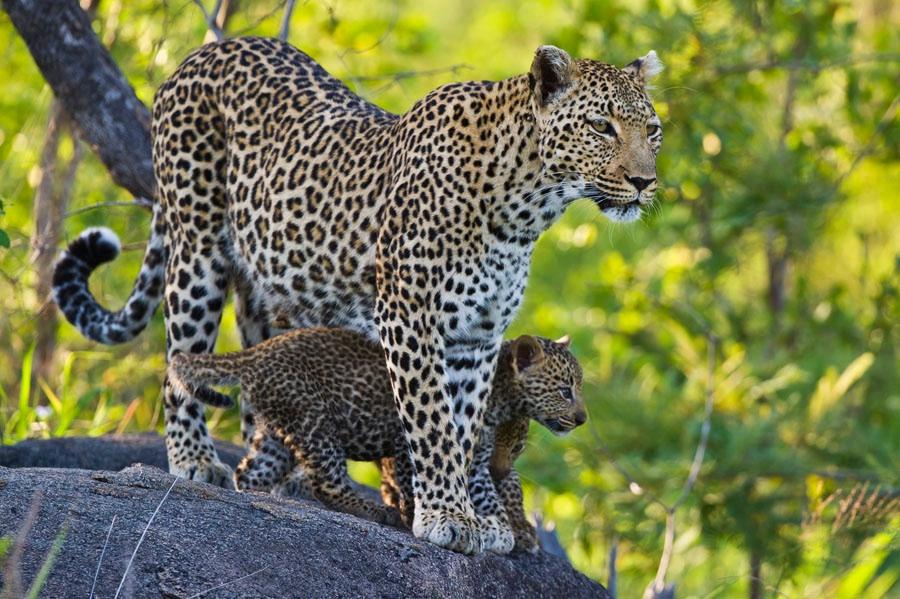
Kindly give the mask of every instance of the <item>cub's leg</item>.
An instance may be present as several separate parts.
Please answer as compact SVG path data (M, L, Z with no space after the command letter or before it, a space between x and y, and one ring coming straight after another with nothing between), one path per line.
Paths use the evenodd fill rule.
M203 353L213 351L227 289L226 269L223 262L215 257L215 252L201 246L204 242L178 238L169 250L166 272L165 316L167 337L167 359L178 352ZM230 486L231 469L219 460L207 427L202 406L193 397L176 392L167 379L164 386L164 401L166 440L170 473L219 486ZM205 237L205 243L214 243Z
M266 425L256 427L254 436L247 454L235 469L234 476L235 485L238 490L269 491L278 488L281 483L291 472L295 464L293 453L281 443L273 443L269 434L270 430Z
M538 537L535 528L528 520L524 511L521 482L517 472L513 467L505 478L495 482L499 494L515 538L514 548L518 551L536 552L539 547Z
M283 430L286 445L293 451L297 463L304 469L311 491L320 502L331 509L356 515L380 523L398 527L401 523L400 514L396 508L382 505L360 495L353 487L347 469L345 452L334 440L333 431L320 428L302 431L290 425Z
M528 437L530 419L526 417L511 420L501 424L494 432L493 452L490 460L489 471L513 532L515 550L532 552L538 549L538 538L535 527L527 520L524 510L522 489L520 479L513 465L515 461L524 451Z
M387 506L393 507L401 511L402 516L401 503L404 501L402 488L397 480L396 473L396 458L392 457L386 457L375 462L380 472L381 481L380 490L383 502ZM411 519L408 523L404 518L404 524L411 525Z

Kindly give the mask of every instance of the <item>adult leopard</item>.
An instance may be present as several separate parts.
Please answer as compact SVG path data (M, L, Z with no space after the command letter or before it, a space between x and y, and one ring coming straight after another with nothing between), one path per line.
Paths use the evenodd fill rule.
M154 166L159 195L143 264L126 306L114 313L102 308L87 288L89 272L118 253L118 241L109 229L89 229L75 239L57 265L53 295L65 316L91 339L106 343L125 342L140 332L164 298L168 357L178 352L212 351L227 293L232 288L242 344L249 347L287 328L334 326L356 330L381 341L416 473L414 535L459 552L477 553L482 547L467 487L466 471L479 430L502 336L520 305L535 241L575 199L591 198L612 221L635 221L657 188L656 157L662 138L660 122L646 93L646 81L661 68L653 51L621 69L591 60L575 60L558 48L544 45L537 50L529 73L504 80L455 83L437 88L402 115L393 115L363 100L300 51L275 39L240 38L207 45L192 53L155 95L152 128ZM171 473L226 485L230 471L218 461L199 403L164 384L167 446Z

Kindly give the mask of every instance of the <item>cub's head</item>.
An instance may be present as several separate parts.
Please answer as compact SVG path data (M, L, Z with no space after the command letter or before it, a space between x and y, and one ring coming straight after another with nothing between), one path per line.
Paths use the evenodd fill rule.
M551 46L543 46L537 49L530 73L533 110L540 137L540 154L545 182L562 184L566 199L591 198L607 217L616 222L632 222L641 216L641 207L651 202L657 188L656 156L662 141L661 123L647 94L647 81L663 68L654 51L620 69L613 66L590 60L573 60L564 50Z
M568 348L569 336L564 337L557 341L525 335L514 340L509 348L513 380L512 388L517 389L517 401L524 406L525 415L535 420L559 436L564 436L587 420L582 393L582 369Z

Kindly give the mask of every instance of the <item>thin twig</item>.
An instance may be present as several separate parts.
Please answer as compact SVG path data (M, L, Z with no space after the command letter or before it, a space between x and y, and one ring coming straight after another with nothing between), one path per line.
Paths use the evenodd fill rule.
M124 201L115 201L95 203L95 204L71 211L65 212L62 218L66 218L93 210L102 208L117 207L131 207L152 208L153 204L153 201L142 197L137 197L132 201L128 202Z
M675 532L675 512L684 502L692 490L698 478L707 447L711 425L711 418L714 396L716 338L710 331L707 335L708 373L707 379L704 415L699 441L688 477L685 482L678 498L672 506L666 508L667 513L663 555L660 560L658 571L652 586L654 592L658 593L665 589L665 576L670 562L674 547Z
M208 12L200 0L192 0L192 2L200 8L208 28L214 35L217 41L221 41L225 39L224 33L218 25L216 19L220 9L222 0L217 0L216 4L212 12Z
M459 63L448 67L421 70L417 71L413 70L377 75L353 76L348 78L355 82L364 82L389 80L392 82L398 82L402 80L448 73L457 74L459 71L472 69L469 64Z
M688 477L680 495L671 508L673 512L684 502L696 483L708 443L711 426L711 417L714 399L716 338L710 333L707 338L708 377L707 382L703 423L701 427L700 439Z
M96 586L103 559L106 551L117 516L114 515L109 528L98 562L90 594L88 599L93 599Z
M178 481L180 477L176 476L171 485L161 500L147 523L131 556L116 592L114 599L118 598L121 591L127 578L128 573L132 565L136 555L151 525L163 504Z
M844 180L849 176L862 160L874 151L877 140L894 119L900 107L900 94L897 94L878 122L875 129L869 139L847 168L836 180L834 186L835 193L839 189Z

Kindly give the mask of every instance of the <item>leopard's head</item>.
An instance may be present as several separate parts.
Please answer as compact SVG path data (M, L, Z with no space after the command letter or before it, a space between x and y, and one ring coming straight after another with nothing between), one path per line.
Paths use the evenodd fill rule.
M568 348L569 336L564 337L558 341L525 335L514 340L510 347L510 356L514 386L518 395L517 399L524 407L525 415L537 421L558 436L564 436L586 421L586 413L582 393L582 369Z
M566 199L588 198L594 201L606 217L618 222L632 222L640 217L643 206L651 202L657 188L656 157L662 142L661 122L647 94L647 81L663 67L653 51L622 68L590 60L573 60L564 50L551 46L541 46L536 52L530 73L533 115L539 131L543 181L552 185L560 185Z

